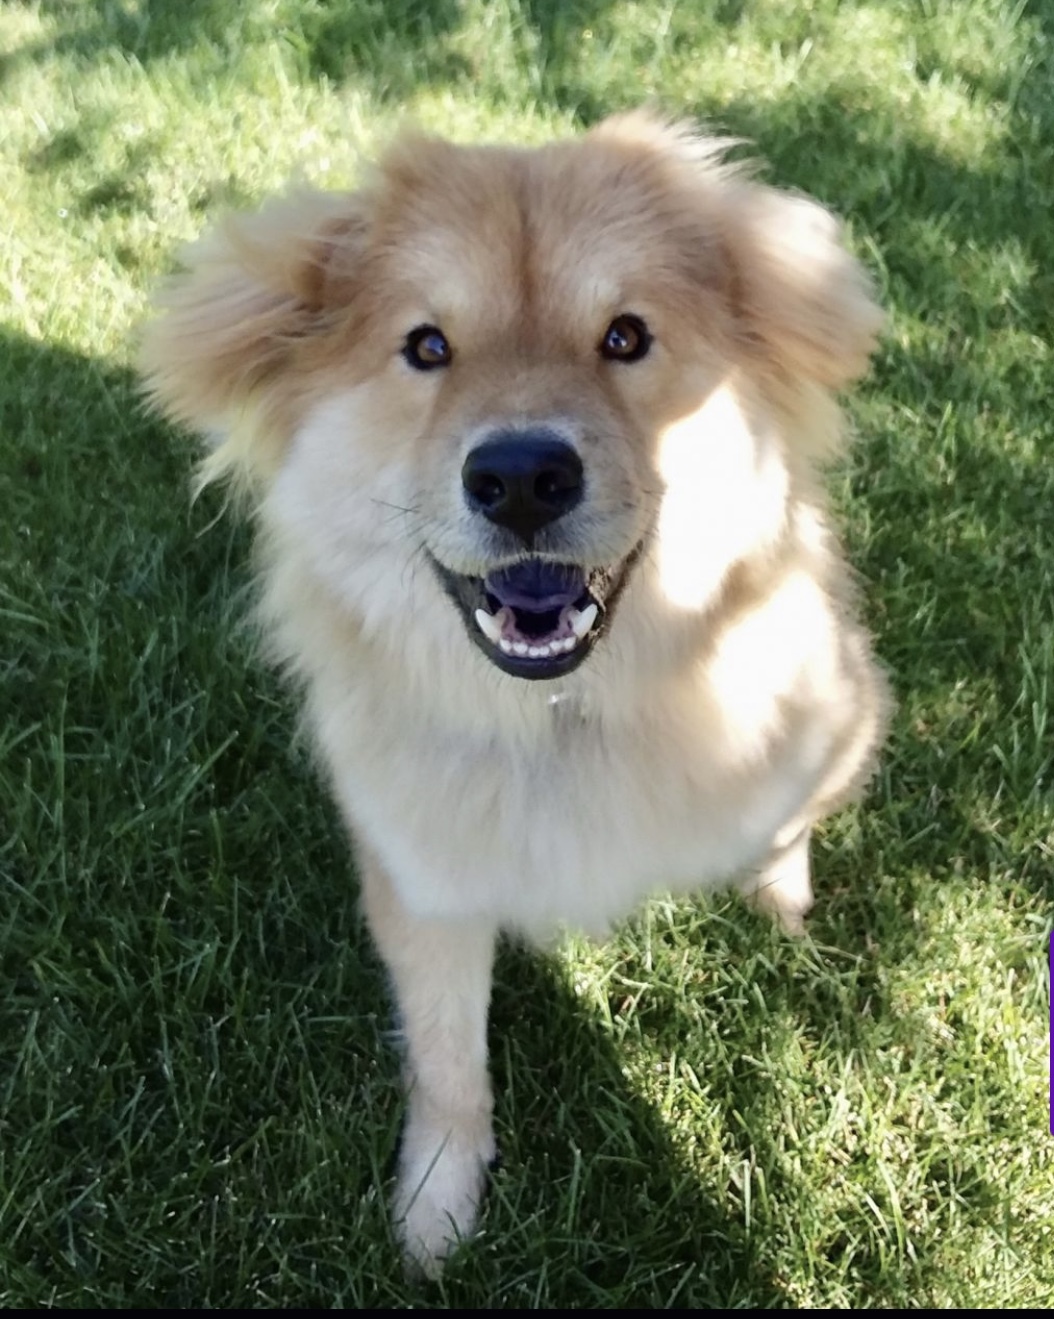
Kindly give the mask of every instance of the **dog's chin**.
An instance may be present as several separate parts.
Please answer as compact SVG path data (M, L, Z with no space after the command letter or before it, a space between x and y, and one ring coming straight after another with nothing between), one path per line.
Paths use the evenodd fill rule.
M479 576L456 573L432 557L432 562L443 589L463 618L469 637L495 666L511 676L531 680L562 678L582 665L610 627L614 609L641 550L640 545L617 564L595 569L529 556Z

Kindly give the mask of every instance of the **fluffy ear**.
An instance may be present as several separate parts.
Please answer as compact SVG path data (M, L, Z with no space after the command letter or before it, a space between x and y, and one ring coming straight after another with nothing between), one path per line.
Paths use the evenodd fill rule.
M183 267L156 299L159 315L145 332L140 362L151 398L172 417L209 434L224 446L205 463L204 479L244 466L245 477L271 468L286 385L285 368L300 343L325 328L334 298L335 269L344 270L364 243L368 225L367 205L360 195L309 192L271 202L256 214L232 216L184 252ZM251 414L249 427L239 427L247 412Z
M611 117L592 130L592 136L651 154L676 170L676 184L686 188L695 214L704 220L708 231L716 223L721 234L721 257L706 270L706 281L723 287L731 299L743 333L790 376L837 389L863 374L885 318L873 300L867 276L842 245L839 222L818 203L751 182L741 166L722 159L736 140L706 136L687 123L669 122L647 110Z
M859 263L844 248L838 221L814 201L744 182L731 215L728 238L734 270L734 296L737 314L752 340L761 345L787 372L837 390L863 374L885 318L873 299L870 283Z

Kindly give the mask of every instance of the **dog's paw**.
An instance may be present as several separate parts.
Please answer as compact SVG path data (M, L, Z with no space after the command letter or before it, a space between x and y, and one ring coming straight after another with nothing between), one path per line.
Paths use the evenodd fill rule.
M789 845L774 854L759 873L753 874L740 882L740 891L750 904L778 920L784 932L792 936L801 937L805 934L805 918L813 905L808 849L808 831L804 831Z
M793 890L789 892L783 891L780 884L776 882L755 890L746 895L748 902L775 919L786 934L798 938L803 937L806 929L805 918L813 904L811 892L805 897Z
M449 1254L474 1231L487 1181L488 1169L497 1155L489 1120L443 1128L435 1124L410 1119L404 1132L393 1209L396 1228L409 1268L433 1279L438 1277Z

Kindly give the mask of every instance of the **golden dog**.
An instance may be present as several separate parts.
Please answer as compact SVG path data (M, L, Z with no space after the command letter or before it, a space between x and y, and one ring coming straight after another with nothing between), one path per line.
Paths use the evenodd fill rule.
M882 319L830 216L815 203L764 187L722 161L720 143L640 113L611 119L579 139L533 150L456 146L416 135L399 139L359 192L304 194L228 222L191 251L145 344L152 394L171 415L213 437L202 479L229 477L252 496L261 552L262 614L276 654L303 684L309 726L355 844L368 924L391 975L406 1044L409 1100L393 1209L409 1257L433 1273L454 1242L472 1230L494 1145L485 1036L494 944L501 931L542 939L566 925L601 931L655 889L683 891L733 882L797 931L810 904L809 828L861 787L883 733L887 700L827 513L818 467L842 442L835 392L863 372Z

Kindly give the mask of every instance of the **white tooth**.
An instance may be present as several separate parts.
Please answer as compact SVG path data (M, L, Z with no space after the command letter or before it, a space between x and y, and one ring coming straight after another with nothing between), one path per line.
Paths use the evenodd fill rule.
M582 611L576 614L573 610L570 622L576 638L581 639L588 633L596 619L599 610L595 603L591 603Z
M577 638L573 636L562 639L558 644L563 652L568 652L573 649L577 642Z
M530 646L528 653L530 657L535 658L541 657L548 654L548 648L544 647Z
M514 644L504 638L501 638L498 643L502 651L507 654L512 654L514 650Z
M490 641L495 644L500 644L502 636L502 627L497 618L482 609L477 609L474 616L479 628Z
M519 642L511 643L511 652L515 652L517 655L526 656L529 650L527 643ZM505 647L505 643L503 643L503 650Z

